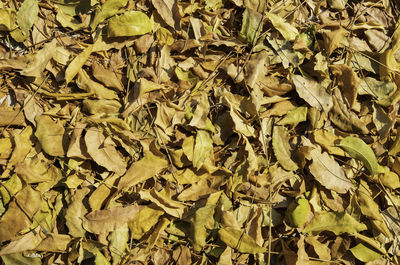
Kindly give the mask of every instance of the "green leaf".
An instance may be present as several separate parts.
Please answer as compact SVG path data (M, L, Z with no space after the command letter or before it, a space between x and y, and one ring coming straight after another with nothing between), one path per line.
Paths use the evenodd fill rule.
M196 135L196 137L193 154L193 165L196 169L200 169L207 157L209 157L213 149L213 142L208 132L203 130L199 130Z
M258 245L253 238L246 234L244 233L246 232L230 227L226 227L228 228L221 228L218 232L219 238L226 244L230 247L235 249L242 253L247 253L252 254L263 253L267 251L266 249Z
M330 231L338 235L344 233L348 233L353 234L367 229L367 226L364 224L359 222L346 212L341 213L331 212L321 212L315 216L305 228L302 232L307 233L314 232L318 233L324 231Z
M361 160L367 168L372 175L379 173L383 173L378 163L374 153L370 147L362 140L358 138L352 136L348 136L340 142L339 146L347 152L352 157L358 160Z
M311 212L311 208L309 203L307 199L303 198L301 198L296 201L292 201L290 204L287 209L286 215L290 224L291 225L299 228L304 226L304 225L307 221L308 217Z
M288 112L284 118L277 123L277 124L281 125L285 125L289 124L296 125L301 122L306 121L307 117L308 108L304 106L302 106L289 111Z
M152 31L152 25L150 20L147 15L142 12L138 11L127 11L121 15L114 17L109 20L107 36L111 37L132 36L143 35Z
M125 7L128 1L129 0L107 0L97 12L90 26L92 30L92 31L96 29L97 25L102 22L106 19L116 14L120 8Z
M377 252L366 245L367 244L360 243L354 247L350 249L350 250L355 257L359 260L363 262L367 262L375 260L380 258L383 255L381 253Z
M246 41L251 44L254 44L258 37L262 28L262 16L261 14L250 9L246 8L246 9L243 14L242 26L241 29L240 34L239 36Z

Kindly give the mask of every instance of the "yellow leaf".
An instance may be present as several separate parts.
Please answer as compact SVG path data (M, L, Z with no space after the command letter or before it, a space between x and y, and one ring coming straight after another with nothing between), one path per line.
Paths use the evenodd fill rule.
M344 233L348 233L353 234L367 229L366 225L357 221L352 216L345 212L341 213L329 212L321 212L316 214L312 220L308 223L303 231L305 233L318 233L324 231L330 231L338 235Z
M68 143L68 139L63 126L57 122L53 121L53 119L47 115L42 115L36 118L37 128L35 134L39 141L43 150L48 154L52 156L61 156L65 155L67 149Z
M289 23L285 21L285 19L280 16L277 15L272 13L267 13L266 15L273 25L282 35L287 41L294 41L299 34L298 29L293 26Z
M150 20L147 15L142 12L138 11L127 11L120 16L116 16L110 19L108 25L108 29L107 33L108 37L112 37L131 36L143 35L152 31L152 25Z
M144 200L150 201L154 203L168 214L177 218L182 218L184 212L186 208L187 207L177 201L173 200L166 194L163 191L159 192L154 189L150 189L152 190L143 190L139 192L141 198Z
M65 76L66 84L70 83L74 77L78 74L82 67L89 57L93 49L93 45L90 45L86 48L78 55L72 60L65 71Z
M122 177L118 185L118 189L122 190L136 185L147 180L148 179L153 177L158 174L168 166L168 162L166 159L156 156L149 152L144 155L142 159L133 163Z
M134 218L135 215L139 213L139 212L142 207L137 205L131 205L124 207L118 206L103 210L97 210L90 213L86 215L83 219L83 227L88 231L96 234L107 233L113 231L119 227L127 223Z
M102 22L106 19L116 14L120 8L125 7L128 1L129 0L107 0L96 13L96 14L90 26L93 32L95 30L98 24Z
M135 215L132 220L128 223L130 232L131 232L131 237L136 240L138 240L147 232L158 222L159 218L164 212L161 210L156 209L151 207L144 207L140 212Z
M274 126L272 140L272 144L275 156L284 169L291 171L294 171L298 169L298 165L291 159L291 152L289 143L289 139L288 130L283 126Z
M198 130L200 131L197 131L195 143L193 153L193 165L197 170L201 168L206 158L211 156L214 154L212 153L213 147L213 142L209 134L209 132L202 130Z
M253 238L248 235L243 231L239 230L229 227L225 228L221 228L218 232L219 238L226 244L230 247L235 249L242 253L247 253L252 254L263 253L267 252L267 249L258 245Z
M112 141L111 140L107 140L101 131L96 128L90 128L86 131L85 140L88 154L90 155L97 164L104 167L108 170L114 172L121 177L126 171L126 166L121 154L117 151Z

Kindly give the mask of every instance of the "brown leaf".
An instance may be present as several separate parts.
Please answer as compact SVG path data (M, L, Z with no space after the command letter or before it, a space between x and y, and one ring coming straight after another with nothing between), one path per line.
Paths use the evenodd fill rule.
M99 165L104 167L108 170L116 173L121 176L125 173L126 169L125 163L123 159L121 154L116 150L115 145L109 138L105 138L102 132L96 128L91 128L87 129L85 137L85 142L87 149L88 153L95 162Z
M107 233L114 230L133 219L136 214L140 211L142 207L137 205L131 205L124 207L118 206L103 210L98 210L88 213L83 219L83 227L89 232L97 234Z
M168 162L166 159L156 156L151 153L147 153L142 159L133 163L122 177L118 185L118 189L122 190L131 187L147 180L148 179L153 177L158 174L168 166Z
M54 156L61 156L65 155L67 149L68 143L68 137L65 132L64 127L59 123L53 120L50 116L46 115L42 115L36 118L37 126L36 130L35 135L38 139L44 151L48 154Z

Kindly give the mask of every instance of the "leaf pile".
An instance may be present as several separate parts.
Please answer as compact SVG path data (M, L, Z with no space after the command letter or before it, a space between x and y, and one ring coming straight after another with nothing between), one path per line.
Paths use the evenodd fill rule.
M400 103L400 7L397 1L306 0L300 1L203 0L199 1L156 0L25 0L0 2L0 133L0 257L4 264L274 264L399 264L400 211L400 130L397 120Z

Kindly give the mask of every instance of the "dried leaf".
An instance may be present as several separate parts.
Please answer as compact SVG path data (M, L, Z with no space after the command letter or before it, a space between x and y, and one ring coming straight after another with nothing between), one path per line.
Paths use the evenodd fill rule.
M319 83L311 79L305 78L299 75L292 75L292 77L296 90L300 97L304 99L309 105L319 110L324 110L327 114L333 106L333 101L331 96L327 93L325 88Z
M37 128L35 134L39 141L43 150L48 154L54 156L62 156L66 154L68 143L68 139L63 126L57 122L53 121L53 119L47 115L42 115L36 118Z
M339 147L343 148L346 152L350 154L350 156L358 160L361 160L367 168L372 175L374 175L378 173L382 173L380 167L378 163L375 155L371 148L362 140L358 138L352 136L348 136L340 142Z
M291 152L290 154L291 149L289 143L288 132L286 128L282 126L274 126L272 140L272 144L275 156L284 169L291 171L294 171L298 169L298 165L291 159Z
M193 153L193 165L196 169L200 169L204 163L205 159L211 155L213 148L213 143L209 133L203 130L199 130L196 135L196 138Z
M138 214L141 209L141 206L135 205L131 205L124 207L118 206L103 210L99 210L88 213L83 219L83 227L89 232L97 234L106 233L113 231L127 223L134 218L135 215Z
M321 152L316 148L309 152L310 158L312 159L312 163L309 167L311 173L320 184L324 186L329 190L333 190L338 193L346 193L354 186L350 179L348 179L342 167L332 158L325 152Z
M240 35L242 39L253 45L258 38L258 37L262 28L262 15L259 13L250 9L246 8L244 12L243 11L242 27L240 31Z
M373 249L371 249L368 245L361 243L360 243L355 246L356 247L350 248L350 250L355 257L359 260L363 262L368 262L381 258L382 254L378 252L377 252Z
M152 0L152 3L154 7L166 23L169 26L178 30L180 29L180 20L181 18L178 9L178 2L175 0Z
M125 189L132 186L145 181L148 179L153 177L158 174L168 166L168 161L165 159L154 155L148 152L142 159L133 163L122 177L118 185L118 189Z
M90 45L86 48L78 55L72 60L65 71L65 79L67 84L71 82L81 69L84 64L87 60L92 52L94 47L93 45Z
M87 152L96 163L104 167L108 170L114 172L120 176L122 176L126 171L126 166L121 154L116 150L115 145L112 141L107 141L102 132L95 128L89 128L86 132L85 139L85 143L87 148Z
M107 37L113 37L132 36L143 35L152 31L152 26L150 20L147 15L139 11L127 11L119 16L115 16L109 20L108 26Z
M306 226L303 231L305 233L318 233L324 231L330 231L338 235L345 233L353 234L367 229L366 225L355 220L352 216L345 212L341 213L329 212L322 212L316 214L312 220Z
M286 22L284 18L273 13L267 13L266 16L270 21L274 27L278 30L287 41L294 41L299 34L298 30L293 26L289 23Z
M266 249L256 244L255 240L248 235L243 232L243 231L228 227L226 228L221 228L218 232L219 238L226 244L230 247L238 250L239 252L252 254L263 253L267 251Z
M120 8L125 7L127 4L128 0L107 0L96 13L92 22L90 26L93 32L95 30L98 24L102 22L106 19L116 14Z

